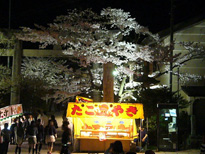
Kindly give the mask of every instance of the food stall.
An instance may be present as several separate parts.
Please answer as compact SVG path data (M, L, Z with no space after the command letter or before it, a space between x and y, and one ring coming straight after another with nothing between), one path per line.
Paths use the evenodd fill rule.
M80 152L101 152L106 150L113 141L120 140L123 145L124 151L130 151L130 143L133 139L133 138L137 133L135 119L144 119L143 105L138 103L116 103L94 102L90 103L84 102L79 103L73 102L69 102L67 110L67 117L70 117L74 126L74 139L79 141L79 148Z
M0 108L0 129L2 130L4 128L4 124L7 123L9 124L9 129L10 127L12 122L12 118L13 119L23 114L22 104L14 104L16 105L5 106L7 107Z

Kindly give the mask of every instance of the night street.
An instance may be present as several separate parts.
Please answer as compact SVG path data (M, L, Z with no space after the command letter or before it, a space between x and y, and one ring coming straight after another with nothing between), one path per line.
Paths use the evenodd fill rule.
M0 154L28 154L32 154L35 148L42 152L37 154L68 154L69 148L72 153L97 154L154 154L205 154L205 37L205 18L204 0L102 0L23 0L19 1L11 0L0 0Z
M186 150L186 151L170 152L155 152L155 154L200 154L200 151L198 150ZM27 143L24 143L22 147L23 147L22 150L22 154L28 154L28 147ZM14 154L14 150L15 146L14 145L10 145L9 147L9 151L8 154ZM60 151L60 147L56 146L54 146L54 152L51 153L53 154L57 154L61 153L58 151ZM41 154L47 154L46 145L43 145L43 150L42 148ZM145 152L139 152L136 154L142 154ZM79 154L81 153L73 153L75 154ZM81 154L86 154L87 153L83 153ZM100 154L104 154L102 153L97 153ZM92 154L91 152L90 154Z
M159 151L161 152L155 152L155 154L200 154L200 150L197 150L191 149L189 150L180 151L174 152L165 152ZM54 148L52 154L59 154L60 152L61 146L60 142L61 138L61 134L62 134L61 128L58 128L58 138L54 146ZM28 143L27 141L22 144L22 153L20 154L28 154ZM59 111L56 115L56 119L60 127L62 125L62 121L61 114ZM13 145L9 145L9 149L8 154L14 154L15 148L17 146ZM47 145L45 144L44 143L42 149L41 154L47 154ZM83 153L73 152L75 154L85 154L87 153ZM145 152L137 152L137 154L142 154ZM91 152L90 154L97 154L92 152ZM97 153L100 154L105 154L103 153Z

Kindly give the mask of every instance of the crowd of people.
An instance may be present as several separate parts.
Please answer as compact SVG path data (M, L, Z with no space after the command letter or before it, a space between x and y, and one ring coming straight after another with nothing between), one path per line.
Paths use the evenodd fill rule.
M27 141L29 146L28 151L29 154L40 154L41 152L42 146L44 143L47 144L48 154L51 154L53 150L53 145L55 142L57 137L57 133L56 129L58 128L58 124L53 114L50 119L44 114L40 114L34 118L31 114L27 116L22 116L14 119L10 127L10 129L8 129L8 123L4 123L4 128L1 132L0 134L0 138L2 138L1 145L2 145L0 148L1 154L7 154L8 150L9 144L15 144L16 146L15 150L15 154L21 154L21 148L23 141ZM68 154L69 152L68 144L69 144L71 137L71 132L68 126L70 122L66 121L63 121L62 129L63 129L61 154Z
M34 118L31 114L27 116L24 116L26 115L14 119L11 125L10 129L8 129L8 123L4 123L4 128L1 132L0 135L0 139L3 138L1 144L3 145L0 150L2 154L7 154L9 144L15 144L16 146L15 150L15 154L21 154L21 147L23 142L26 141L28 142L28 153L31 154L40 154L41 152L42 147L44 143L47 145L47 150L48 150L47 154L51 154L53 150L53 146L55 142L57 137L57 133L56 129L58 128L58 124L56 120L54 115L51 115L50 119L45 115L47 114L39 114ZM64 119L63 121L62 128L63 131L61 139L62 145L61 149L60 154L68 154L70 153L69 149L69 145L71 141L71 131L69 127L69 123L68 121ZM121 141L117 141L115 142L110 144L110 146L105 152L105 154L124 154L123 147ZM140 127L138 134L137 132L138 140L140 137L142 144L142 148L144 145L147 141L148 136L147 135L146 130ZM154 152L152 151L146 151L145 154L154 154ZM127 152L126 154L136 154L136 150L135 152ZM135 138L134 142L138 142Z
M125 154L122 143L121 141L116 141L112 143L111 143L109 147L104 153L105 154ZM155 154L155 152L151 150L147 150L146 149L145 154ZM130 151L126 153L127 154L136 154L136 152L134 151Z

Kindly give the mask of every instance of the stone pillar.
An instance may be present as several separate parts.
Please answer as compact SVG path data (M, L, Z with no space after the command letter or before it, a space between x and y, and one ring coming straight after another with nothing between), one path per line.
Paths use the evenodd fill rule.
M195 116L193 110L193 108L195 100L193 98L192 101L190 105L190 116L191 120L190 118L191 122L191 136L195 136L196 134L196 125Z
M114 68L114 64L110 62L103 65L103 102L114 102L114 78L112 73L113 73Z
M22 46L22 42L20 40L16 40L15 43L13 58L12 71L12 81L13 85L11 89L11 95L10 102L11 106L13 104L19 104L20 102L20 84L19 82L21 70L22 55L23 53Z

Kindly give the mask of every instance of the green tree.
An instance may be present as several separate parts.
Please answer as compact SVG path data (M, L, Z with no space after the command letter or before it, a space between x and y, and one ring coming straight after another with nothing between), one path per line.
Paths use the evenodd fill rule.
M157 111L157 104L160 103L170 103L170 97L172 101L171 103L178 104L179 106L179 108L184 108L188 106L188 101L184 99L180 94L178 97L176 93L171 93L168 88L161 88L159 89L145 89L141 90L140 95L139 93L138 98L139 102L143 103L144 107L145 117L150 117L154 115L156 115Z
M140 91L140 93L137 98L139 102L143 104L144 108L144 112L145 118L149 118L148 119L149 126L148 124L149 130L149 134L150 144L155 145L156 145L157 133L157 115L158 111L157 106L158 103L170 103L170 97L172 101L171 103L178 104L180 110L181 109L187 107L189 104L190 103L181 96L176 95L176 93L171 93L168 88L161 88L159 89L144 89Z
M0 66L0 107L2 107L8 105L9 105L10 100L9 99L10 92L12 84L11 77L11 71L8 67L1 65Z

